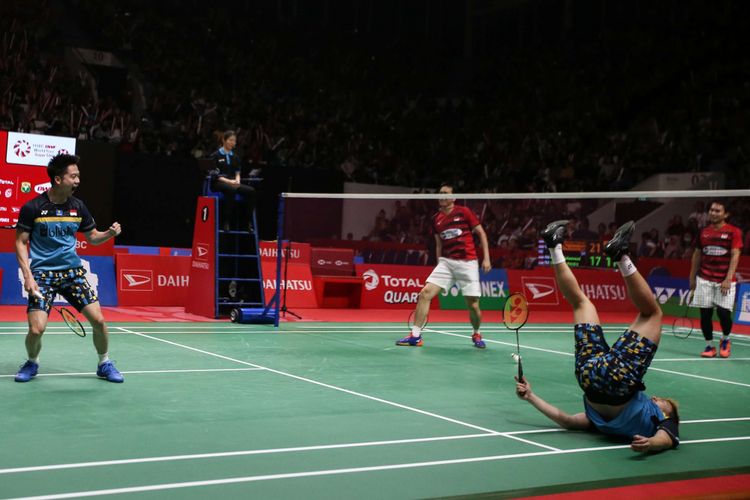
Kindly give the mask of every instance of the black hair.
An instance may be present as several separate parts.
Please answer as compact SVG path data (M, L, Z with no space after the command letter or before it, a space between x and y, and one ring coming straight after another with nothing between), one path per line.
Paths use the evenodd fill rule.
M63 177L66 171L69 166L77 164L81 160L79 156L67 154L59 154L50 159L47 168L47 172L53 187L55 184L55 177Z
M452 182L447 182L447 181L441 183L439 189L441 189L445 187L451 188L452 192L455 192L455 190L454 186Z

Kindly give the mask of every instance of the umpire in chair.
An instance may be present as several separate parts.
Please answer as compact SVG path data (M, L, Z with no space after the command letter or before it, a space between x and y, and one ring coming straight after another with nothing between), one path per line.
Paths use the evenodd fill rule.
M210 187L211 191L223 193L223 209L222 220L224 229L244 230L246 228L253 232L251 213L255 205L256 193L254 187L241 183L241 160L234 152L237 142L236 132L229 130L222 133L220 139L221 146L208 157L215 162L215 167L211 172Z

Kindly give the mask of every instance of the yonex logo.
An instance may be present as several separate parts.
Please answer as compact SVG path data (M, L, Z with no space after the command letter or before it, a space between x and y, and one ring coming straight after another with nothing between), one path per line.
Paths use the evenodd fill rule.
M139 291L153 291L153 271L149 270L121 270L120 290Z
M363 277L365 289L369 291L373 290L379 286L380 280L379 276L374 270L370 269L363 273Z
M25 140L19 140L14 144L13 148L15 155L22 158L28 156L31 152L31 147L29 143Z

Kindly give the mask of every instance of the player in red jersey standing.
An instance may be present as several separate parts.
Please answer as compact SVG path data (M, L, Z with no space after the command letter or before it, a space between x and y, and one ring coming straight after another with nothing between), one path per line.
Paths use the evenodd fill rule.
M479 299L481 295L477 256L473 238L473 233L478 236L482 247L483 257L481 266L484 273L489 272L491 268L487 236L476 215L467 207L455 205L455 199L439 199L440 210L433 216L432 223L436 244L437 265L427 279L427 283L419 293L417 306L414 315L414 325L409 335L396 342L398 346L422 346L422 326L426 321L432 299L442 290L449 290L454 283L459 286L466 302L473 330L472 340L475 347L484 349L486 345L480 334L481 314ZM453 186L444 182L438 191L442 194L453 194Z
M743 244L740 229L725 222L729 215L723 202L712 202L708 213L709 225L702 229L698 245L692 256L690 276L690 290L693 295L692 306L700 308L701 328L707 343L701 357L712 358L718 354L713 344L713 325L712 320L713 308L716 307L723 334L720 344L719 355L724 358L729 357L731 352L731 342L729 338L733 323L731 315L735 299L736 289L735 274Z

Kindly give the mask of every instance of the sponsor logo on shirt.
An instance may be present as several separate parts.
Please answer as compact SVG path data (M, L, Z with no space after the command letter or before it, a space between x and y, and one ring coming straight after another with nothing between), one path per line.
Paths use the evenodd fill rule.
M453 229L448 229L440 233L440 237L442 240L446 240L453 239L458 237L462 234L462 230L459 228L451 228Z
M57 211L56 209L55 215L58 216L63 216L63 210L58 209Z
M713 256L722 256L728 254L728 250L725 248L711 245L704 247L703 251L704 255Z

